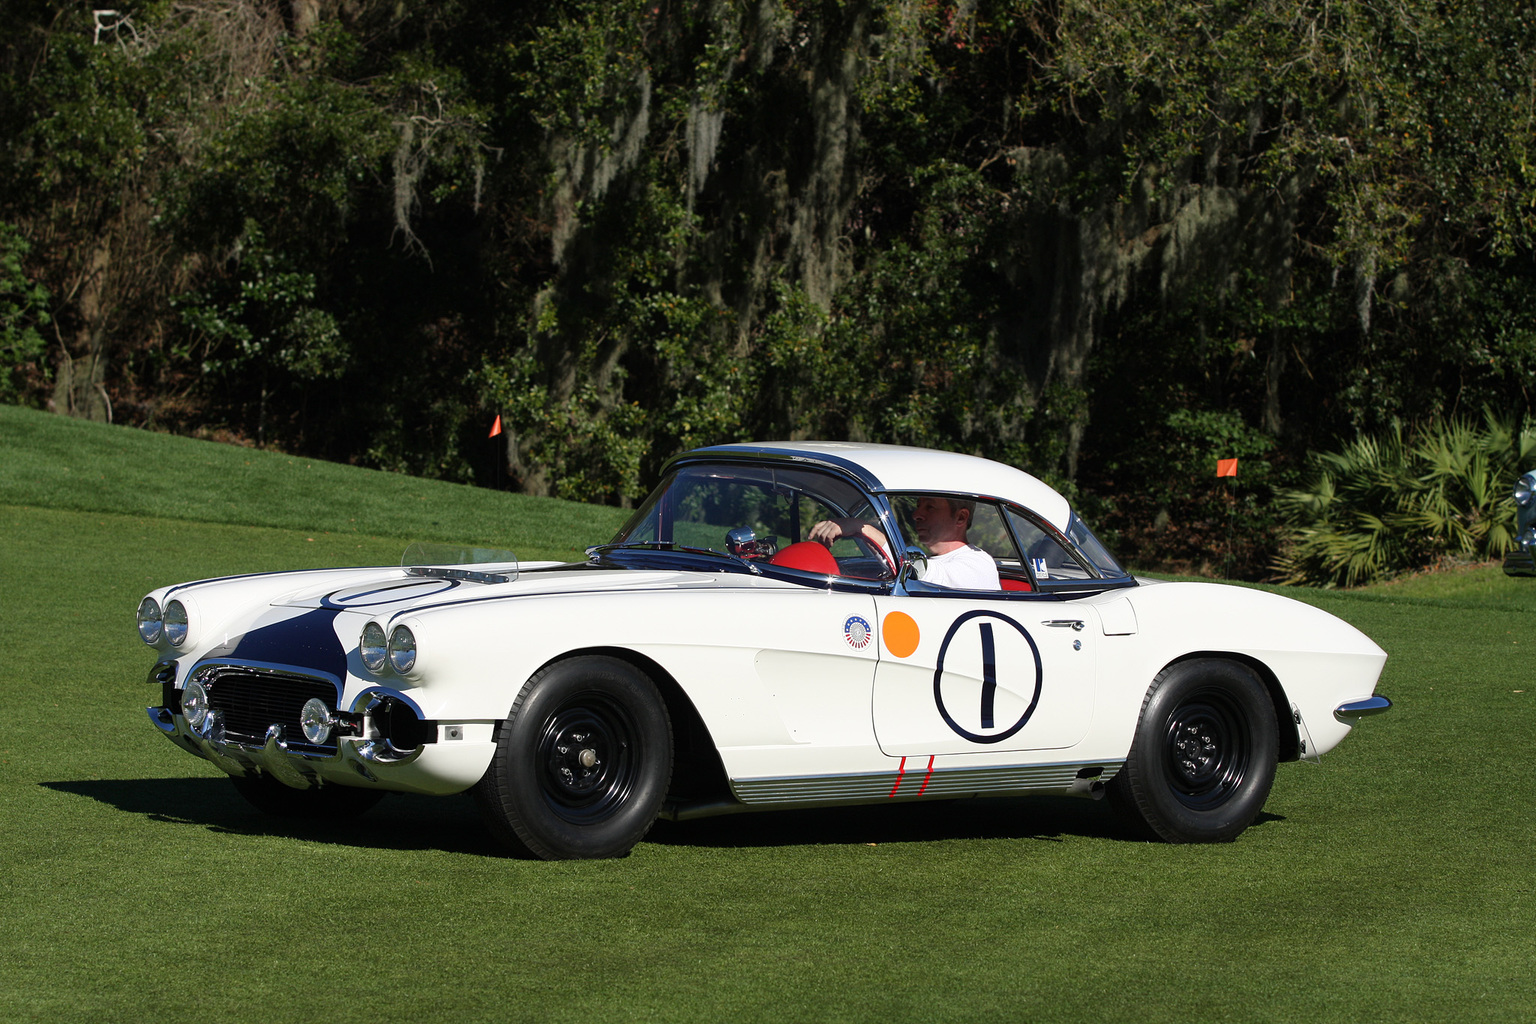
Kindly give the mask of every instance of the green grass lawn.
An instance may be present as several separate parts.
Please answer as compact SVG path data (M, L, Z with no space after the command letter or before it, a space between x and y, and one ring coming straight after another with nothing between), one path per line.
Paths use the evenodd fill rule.
M1284 764L1261 819L1232 845L1180 847L1131 840L1101 802L1032 799L752 815L659 825L628 859L547 864L508 859L495 850L467 798L392 797L356 823L295 825L248 809L216 769L175 749L147 722L149 653L134 635L133 611L141 594L161 583L235 571L396 561L408 538L508 545L526 556L567 557L610 533L622 513L510 496L71 421L0 406L0 614L0 823L0 1021L127 1021L169 1015L203 1021L866 1021L1505 1021L1536 1018L1536 789L1532 777L1536 581L1508 580L1491 566L1354 592L1287 591L1355 622L1391 654L1380 688L1397 707L1363 725L1320 765Z

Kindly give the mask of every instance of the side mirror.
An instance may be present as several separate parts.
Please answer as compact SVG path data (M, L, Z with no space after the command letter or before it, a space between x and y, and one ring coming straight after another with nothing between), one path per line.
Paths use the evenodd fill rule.
M927 566L927 556L922 550L914 547L907 547L905 554L905 563L902 568L898 581L903 587L908 581L920 579Z

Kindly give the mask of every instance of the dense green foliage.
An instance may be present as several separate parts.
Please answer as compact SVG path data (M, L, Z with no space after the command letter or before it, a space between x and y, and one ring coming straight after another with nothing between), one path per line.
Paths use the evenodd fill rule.
M1527 753L1536 707L1525 659L1536 588L1486 569L1349 592L1290 591L1360 626L1390 653L1381 685L1395 709L1365 723L1320 765L1284 764L1261 818L1234 843L1192 847L1142 842L1123 833L1106 803L1061 799L971 801L743 815L659 825L627 859L555 863L509 860L493 844L468 799L394 796L356 822L291 823L264 817L237 800L222 773L167 743L145 717L152 655L134 635L133 608L148 589L186 578L393 559L406 536L475 543L487 499L572 523L549 544L566 549L588 541L572 505L359 471L328 471L307 461L0 408L0 445L19 432L64 465L46 485L9 469L18 448L0 449L0 527L5 531L6 641L0 684L18 712L0 719L0 863L0 1019L87 1022L151 1019L180 1004L209 1022L374 1021L405 1016L460 1021L970 1021L1505 1022L1529 1016L1535 827ZM236 481L242 498L259 487L297 498L276 529L246 525L240 503L212 501L247 457L261 482ZM115 512L124 480L148 460L177 468L182 487L148 492L128 516ZM365 508L358 534L336 529L337 508ZM1507 765L1508 784L1488 785L1487 764ZM71 474L89 475L99 486L65 486Z
M1480 560L1499 558L1513 545L1515 510L1510 484L1536 459L1536 425L1517 431L1508 420L1488 412L1481 427L1458 419L1432 422L1412 436L1400 428L1383 436L1360 436L1339 452L1314 453L1308 461L1312 477L1303 488L1279 492L1278 503L1297 528L1276 566L1283 582L1334 586L1370 583L1395 573L1418 569L1455 557Z
M1271 485L1294 482L1304 453L1348 436L1485 406L1523 417L1536 358L1536 13L1526 1L1225 0L1204 4L1111 0L554 0L546 4L402 3L368 0L138 0L108 12L41 0L11 0L0 82L0 397L72 413L455 480L618 504L633 503L666 457L689 445L759 436L828 436L927 444L989 454L1100 498L1093 512L1133 559L1208 565L1216 548L1252 573L1270 561L1278 522L1265 510ZM1218 456L1243 458L1237 489L1218 487L1208 468Z
M43 356L46 344L38 328L47 326L49 319L46 309L49 301L47 290L27 277L22 264L31 247L14 226L0 221L0 400L14 400L26 387L15 380L18 373L30 367L35 368Z

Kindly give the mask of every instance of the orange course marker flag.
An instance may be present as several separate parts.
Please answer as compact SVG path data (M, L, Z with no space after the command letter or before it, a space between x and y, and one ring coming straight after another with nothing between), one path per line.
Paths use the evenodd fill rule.
M1236 477L1237 473L1238 459L1232 458L1230 459L1217 459L1217 466L1216 475L1218 478L1225 477Z
M488 436L494 438L502 433L502 424L500 415L498 413Z

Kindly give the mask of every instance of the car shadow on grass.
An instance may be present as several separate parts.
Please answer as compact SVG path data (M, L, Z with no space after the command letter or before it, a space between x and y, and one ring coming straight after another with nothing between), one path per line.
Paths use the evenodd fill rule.
M1012 797L740 813L683 821L658 820L644 841L672 847L735 848L913 843L947 840L1025 840L1061 842L1076 838L1145 843L1148 837L1122 820L1106 802L1060 797ZM341 820L304 820L271 816L246 803L225 778L164 778L119 780L78 780L40 783L49 790L83 796L156 823L197 827L232 835L283 837L362 848L445 852L494 857L507 855L486 830L474 802L466 796L433 797L392 793L362 816ZM1260 812L1252 828L1283 820L1283 816Z
M659 820L647 840L668 845L712 847L767 847L826 844L855 845L985 839L1025 839L1058 841L1070 836L1123 839L1135 838L1110 809L1085 800L1050 798L992 798L739 813L679 822Z
M276 836L357 847L417 851L432 850L486 856L503 856L503 852L487 831L472 800L465 796L434 797L393 793L362 815L342 820L305 820L268 815L246 802L225 778L164 778L120 780L83 780L40 783L44 788L94 799L129 814L140 815L153 822L195 826L222 833L257 836Z
M1076 838L1132 842L1148 842L1148 836L1121 819L1107 802L1065 797L1038 796L914 802L811 809L743 813L679 822L659 820L646 840L666 845L734 848L825 844L846 845L997 839L1061 842ZM1260 813L1253 826L1284 819L1279 815Z

